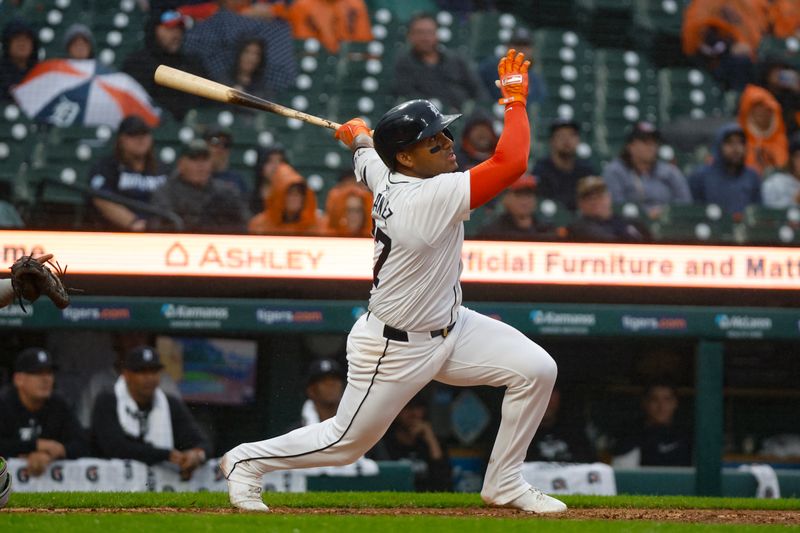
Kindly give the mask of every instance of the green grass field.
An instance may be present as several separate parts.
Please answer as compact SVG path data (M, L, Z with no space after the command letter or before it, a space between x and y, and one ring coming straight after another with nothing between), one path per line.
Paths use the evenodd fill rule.
M414 533L418 531L473 532L559 531L593 532L778 531L800 530L800 499L758 500L754 499L626 496L609 497L571 496L563 498L571 510L567 515L544 517L509 511L492 516L476 494L455 494L314 492L301 494L270 493L264 498L274 513L262 514L231 512L225 493L65 493L13 494L7 510L0 511L0 531L99 531L106 533L165 531L267 531L310 532L329 531ZM742 515L751 512L763 518L736 520L732 523L690 523L691 513L718 516ZM664 520L637 519L639 510L664 514ZM779 524L747 523L768 521L776 516L787 517ZM586 512L608 514L601 519L585 518ZM625 519L615 519L618 513L626 514Z

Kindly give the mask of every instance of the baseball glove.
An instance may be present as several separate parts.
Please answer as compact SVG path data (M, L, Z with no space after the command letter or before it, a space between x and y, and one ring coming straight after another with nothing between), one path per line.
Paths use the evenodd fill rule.
M70 301L68 291L62 283L61 278L66 274L66 269L62 270L59 264L49 261L52 255L47 255L35 259L31 256L24 256L18 259L11 267L11 280L15 296L24 312L23 299L33 303L43 294L50 298L58 308L63 309L69 305ZM54 273L47 265L53 267Z

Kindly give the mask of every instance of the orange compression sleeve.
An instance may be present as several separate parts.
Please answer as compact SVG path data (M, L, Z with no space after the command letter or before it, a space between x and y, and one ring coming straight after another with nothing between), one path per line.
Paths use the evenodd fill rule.
M474 209L486 203L524 174L527 169L530 146L530 129L525 104L516 102L509 105L505 111L504 128L499 140L495 151L491 158L477 165L470 170L470 209Z

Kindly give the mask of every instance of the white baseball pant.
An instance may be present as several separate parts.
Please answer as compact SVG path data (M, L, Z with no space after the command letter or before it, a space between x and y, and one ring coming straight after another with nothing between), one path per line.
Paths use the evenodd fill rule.
M398 413L414 395L432 380L456 386L488 385L507 388L502 405L502 419L489 462L481 494L484 501L494 505L504 505L527 491L530 486L521 476L521 465L548 403L557 373L556 364L546 351L511 326L461 306L451 334L433 337L427 332L408 332L408 343L384 338L384 324L372 314L364 314L352 328L347 343L348 374L346 387L335 417L268 440L242 444L225 453L223 472L230 480L252 483L252 476L276 470L350 464L371 448L384 434Z

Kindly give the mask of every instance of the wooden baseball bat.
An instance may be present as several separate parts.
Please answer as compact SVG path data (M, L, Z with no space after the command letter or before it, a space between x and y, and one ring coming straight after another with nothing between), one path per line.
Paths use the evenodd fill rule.
M159 65L154 74L154 79L157 84L180 91L220 102L257 109L300 120L315 125L335 130L339 128L340 124L265 100L245 92L205 78L177 69L164 65Z

